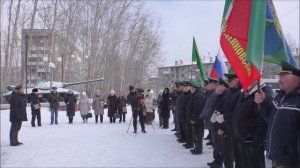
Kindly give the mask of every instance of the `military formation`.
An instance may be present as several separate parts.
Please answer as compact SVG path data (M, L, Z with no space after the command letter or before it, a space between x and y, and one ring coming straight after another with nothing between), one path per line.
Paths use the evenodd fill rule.
M203 151L204 128L209 130L209 139L213 148L213 160L206 164L212 168L219 168L223 167L228 168L249 168L266 167L265 156L272 161L272 167L277 168L300 168L300 70L287 63L283 62L281 70L279 74L279 85L280 89L275 94L269 85L258 82L253 83L247 90L243 90L238 78L235 73L230 73L224 74L226 79L219 78L219 79L208 78L203 88L195 81L177 81L172 92L167 88L160 92L154 102L153 93L149 89L144 97L144 90L129 86L129 93L125 99L124 92L120 93L119 100L115 95L114 91L111 91L107 101L109 106L116 105L108 110L111 123L115 121L114 113L119 109L125 113L127 103L132 107L132 121L134 133L137 133L138 128L137 123L140 122L141 132L146 133L145 124L151 124L155 116L156 105L159 116L159 126L163 129L169 129L169 120L171 111L173 111L175 127L172 131L176 131L175 133L178 143L180 143L194 155L201 155ZM17 146L22 144L18 139L18 133L21 128L22 121L27 121L26 108L26 100L23 84L15 87L11 100L10 119L11 124L10 137L10 146ZM40 106L36 106L39 102L41 97L37 92L37 90L33 90L31 97L32 121L31 123L34 128L36 117L38 126L41 126ZM51 118L51 124L58 124L57 117L57 113L59 105L59 98L55 87L48 99L50 104ZM104 105L104 100L98 89L93 99L93 103L92 108L97 111L96 124L98 121L98 115L100 115L100 122L103 122ZM71 92L66 95L65 100L67 107L67 115L70 123L72 124L76 106L76 99ZM125 122L125 115L121 115L120 122ZM82 104L88 104L88 100L82 99ZM87 122L87 118L83 118L83 122ZM122 104L120 107L115 104ZM91 109L87 109L83 111L88 111ZM85 93L81 96L84 98ZM80 114L84 116L88 114Z

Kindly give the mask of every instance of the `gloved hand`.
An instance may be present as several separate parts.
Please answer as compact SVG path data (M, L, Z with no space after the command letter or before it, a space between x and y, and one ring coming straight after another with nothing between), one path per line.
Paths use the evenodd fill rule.
M222 114L218 115L216 115L216 121L219 123L223 123L224 122L224 118Z
M213 113L210 119L211 123L215 123L216 121L216 113Z

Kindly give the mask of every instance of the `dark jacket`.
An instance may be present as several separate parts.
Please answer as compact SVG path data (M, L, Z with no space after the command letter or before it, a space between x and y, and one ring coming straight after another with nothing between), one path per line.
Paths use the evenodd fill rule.
M187 106L187 105L192 96L191 92L189 91L187 92L182 92L184 93L180 96L183 96L179 99L181 99L181 101L177 103L179 103L178 107L179 111L179 122L184 122L188 121L186 120Z
M119 113L123 113L125 114L128 112L123 112L122 109L122 107L126 107L126 98L124 96L120 96L119 98L118 96L118 111Z
M163 93L162 100L160 104L161 110L161 115L166 117L170 117L170 113L172 102L172 100L169 93L169 89L167 88L165 88Z
M26 104L27 103L26 96L20 95L17 91L13 91L12 94L12 96L10 100L10 122L14 122L27 121Z
M132 109L132 111L136 111L141 110L143 109L143 105L141 101L143 99L143 95L141 93L133 92L135 93L131 92L127 95L127 103L131 105Z
M64 99L65 104L66 103L67 116L75 116L76 103L77 103L76 97L73 93L71 94L68 93L68 95L67 93Z
M231 120L232 114L233 112L236 107L237 103L240 98L241 94L242 96L241 88L242 90L241 86L239 86L235 88L229 88L229 90L225 96L224 95L224 100L223 104L221 108L216 111L219 111L222 115L223 113L224 121L225 119L224 123L220 124L216 124L218 129L220 129L224 131L224 134L228 135L232 135L232 118Z
M201 124L203 128L204 121L203 123L203 119L198 119L198 117L202 111L205 105L205 93L202 92L198 90L194 93L193 93L191 98L188 103L187 108L187 117L186 115L187 122L191 123L191 121L193 121L198 124Z
M59 107L59 100L60 96L59 93L53 94L55 93L51 91L51 95L50 93L47 99L50 105L50 108L53 109L58 109Z
M214 92L207 98L203 111L199 114L201 115L197 117L200 118L202 118L210 123L210 119L215 110L219 107L222 102L223 101L218 101L221 100L224 95L225 94L218 94Z
M258 90L254 89L250 89L247 93L243 92L232 115L232 119L233 133L234 137L240 142L250 142L253 146L263 145L266 136L267 128L267 124L261 115L259 115L258 108L258 107L254 100L256 91ZM262 87L263 93L264 91L267 96L272 96L272 91L270 87L269 86L266 86Z
M114 115L117 111L118 107L118 99L116 95L113 96L109 95L107 99L108 111L108 117L114 117Z
M29 97L29 102L31 105L31 109L32 111L37 110L41 110L39 109L34 109L33 105L39 104L40 108L41 107L40 102L42 102L42 97L40 97L37 95L33 93L31 93Z
M262 105L262 113L268 122L267 147L267 157L272 160L280 162L290 167L296 167L297 163L300 164L299 154L299 143L300 129L300 86L292 92L287 94L283 91L280 90L277 95L273 100L270 96L266 98Z

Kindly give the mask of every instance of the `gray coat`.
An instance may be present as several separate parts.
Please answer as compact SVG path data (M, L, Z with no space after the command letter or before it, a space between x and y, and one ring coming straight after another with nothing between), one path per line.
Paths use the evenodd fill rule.
M104 100L102 96L101 95L99 96L95 95L93 98L93 102L92 107L94 111L94 114L97 115L103 115L104 113L104 107L103 109Z
M79 103L80 116L81 115L87 115L90 109L90 106L88 97L81 97Z

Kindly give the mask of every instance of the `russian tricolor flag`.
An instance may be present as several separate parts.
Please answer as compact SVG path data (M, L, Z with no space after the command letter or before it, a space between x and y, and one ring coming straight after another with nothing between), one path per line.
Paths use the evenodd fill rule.
M218 55L217 55L211 71L210 76L211 78L218 79L221 77L222 79L226 79L225 78L224 74L227 73L228 73L223 57L221 54L221 49L219 49Z

